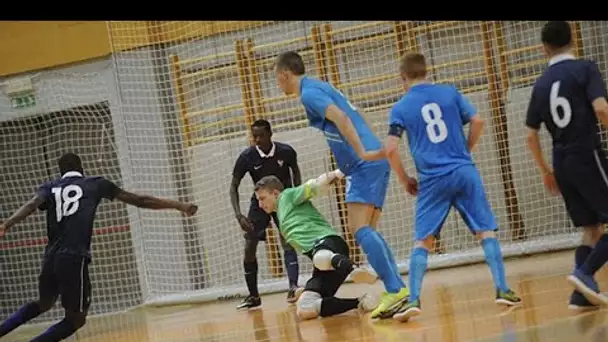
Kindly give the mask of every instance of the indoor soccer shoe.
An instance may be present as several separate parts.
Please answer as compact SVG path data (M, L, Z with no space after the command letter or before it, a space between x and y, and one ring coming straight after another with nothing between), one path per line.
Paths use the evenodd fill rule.
M497 290L496 295L495 303L509 306L513 306L521 304L522 300L511 290L505 291Z
M287 294L287 298L286 299L288 303L293 303L297 302L297 301L304 290L304 288L300 287L293 287L292 289L291 287Z
M388 318L392 317L395 311L399 309L404 302L408 300L409 294L409 288L403 288L397 293L392 293L384 292L381 298L378 306L371 314L371 319L384 318Z
M593 278L593 277L585 274L581 271L577 269L567 278L568 282L578 290L588 301L594 305L608 305L608 298L600 293L598 284Z
M419 299L415 300L416 301L406 303L393 314L392 318L400 322L407 322L411 318L418 316L421 312L421 303Z
M260 297L247 296L237 307L238 311L239 310L254 308L261 306L261 301Z
M578 311L594 309L598 308L598 306L594 305L587 300L580 292L575 290L575 291L571 294L569 302L568 307L570 310L580 310Z
M377 276L371 272L367 269L366 268L354 267L353 271L350 273L350 277L353 282L355 283L359 283L372 284L377 280Z

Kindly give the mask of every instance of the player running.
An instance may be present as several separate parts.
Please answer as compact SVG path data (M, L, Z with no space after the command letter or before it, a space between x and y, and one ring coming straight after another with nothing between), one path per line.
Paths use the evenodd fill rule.
M297 315L303 319L312 319L318 317L326 317L340 314L358 308L366 312L374 309L377 303L373 296L365 295L359 298L338 298L334 296L349 274L354 283L366 283L371 284L376 281L376 276L363 268L355 267L349 257L349 249L347 244L324 218L311 202L312 198L328 189L329 185L344 175L338 170L324 174L297 187L285 189L281 181L276 176L267 176L258 181L255 186L255 193L262 209L267 213L276 212L281 224L279 229L286 242L292 246L299 252L309 257L314 266L312 277L307 283L303 292L297 302Z
M66 317L31 341L60 341L72 335L85 324L87 313L90 303L91 286L89 276L88 266L91 260L90 248L94 217L98 206L102 198L110 200L117 199L122 202L142 208L155 209L176 209L192 217L198 209L196 205L177 202L145 195L139 195L127 192L105 178L84 176L81 160L76 154L69 153L62 156L58 161L61 177L42 185L36 195L0 226L0 238L9 229L26 218L38 209L47 211L47 226L48 242L45 252L42 269L39 278L39 299L25 305L7 319L0 327L0 338L18 327L52 308L60 294Z
M275 69L278 85L287 95L297 94L305 108L310 126L317 128L323 132L340 170L346 175L346 203L348 215L348 225L357 242L367 256L368 261L383 282L387 292L383 294L379 306L372 313L371 318L380 318L401 305L402 301L406 300L409 292L399 272L391 250L382 235L375 230L384 203L390 176L390 167L382 154L376 153L381 147L381 143L367 124L364 118L342 93L326 82L306 76L304 63L301 56L295 52L285 52L279 56L275 63Z
M599 287L593 276L608 260L608 235L604 233L603 224L608 222L608 164L605 153L602 148L598 128L598 118L604 127L608 129L608 108L606 87L597 65L593 61L575 59L571 52L572 44L571 28L566 21L551 21L542 28L541 38L546 54L550 59L548 67L534 84L527 112L526 124L529 129L527 139L529 147L542 174L544 184L551 193L561 192L570 218L575 227L583 227L582 244L575 249L575 269L567 279L575 288L569 302L572 309L592 307L596 305L608 304L608 298L600 294ZM552 137L553 171L547 164L542 153L538 132L543 122Z
M407 53L400 63L400 73L409 91L393 106L390 114L386 153L392 168L408 193L417 197L414 235L416 244L411 252L409 274L410 300L396 312L393 318L403 322L421 313L420 291L427 266L428 251L433 247L435 236L441 229L452 206L456 208L471 231L479 238L496 287L496 304L516 305L522 302L507 285L500 245L495 234L497 227L494 215L486 196L482 179L469 153L474 149L481 135L484 123L471 103L454 86L426 83L427 68L424 56L418 53ZM398 151L399 141L405 131L407 135L409 147L418 173L418 181L407 174L401 162ZM470 132L467 140L463 132L463 126L470 122Z
M297 186L301 184L301 175L297 160L297 153L292 147L286 144L272 141L272 131L270 123L265 120L257 120L251 126L251 131L255 145L247 148L239 156L235 162L230 190L230 199L237 220L244 231L245 242L243 263L245 278L249 294L237 307L237 309L246 309L258 307L262 304L257 285L258 265L256 256L258 243L266 240L266 231L272 219L277 227L280 225L275 213L268 214L261 210L254 193L252 195L248 213L246 217L241 213L238 188L244 176L249 173L254 184L263 177L269 175L275 175L282 181L285 187ZM281 243L284 251L284 261L288 276L289 288L287 295L287 300L290 304L295 302L302 289L298 287L299 267L296 251L281 239Z

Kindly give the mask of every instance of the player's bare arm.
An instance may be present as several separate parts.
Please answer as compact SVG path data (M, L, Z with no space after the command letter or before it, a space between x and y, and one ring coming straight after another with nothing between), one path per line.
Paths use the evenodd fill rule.
M182 212L189 216L193 215L197 212L198 208L195 204L183 203L167 199L163 199L151 196L132 193L121 189L115 198L120 201L137 207L156 210L167 209L174 209Z
M608 103L604 97L602 97L595 99L592 103L593 109L598 119L604 127L606 129L608 129Z
M16 224L20 222L35 212L38 207L43 204L45 200L43 196L38 194L33 197L27 202L18 209L12 216L7 219L4 223L0 224L0 238L4 235L6 231Z
M477 115L472 116L469 123L470 125L469 130L468 143L468 147L469 151L473 152L482 134L485 123L479 114L475 114Z
M237 177L233 175L232 179L229 193L232 207L239 224L244 231L254 231L253 225L246 216L242 214L240 206L239 191L238 191L242 178Z
M528 126L527 143L529 148L536 162L537 166L540 170L543 177L543 181L546 187L551 193L555 195L559 193L557 183L553 174L553 171L544 158L537 129L532 128Z
M336 126L342 135L346 138L347 142L351 145L357 154L361 159L369 161L380 160L385 158L384 150L372 151L366 151L352 122L348 116L334 104L330 104L327 108L325 114L325 118L333 122Z
M415 178L409 176L406 171L401 160L399 153L399 148L400 138L393 135L389 135L386 140L385 147L386 154L390 165L392 169L397 175L400 182L406 189L408 193L414 196L417 194L417 182Z

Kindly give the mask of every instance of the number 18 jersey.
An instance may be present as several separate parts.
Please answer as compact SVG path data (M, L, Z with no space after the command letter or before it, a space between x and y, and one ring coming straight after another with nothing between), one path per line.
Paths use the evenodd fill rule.
M44 203L38 208L46 211L48 244L45 251L46 255L58 253L90 257L90 249L93 226L97 208L102 198L113 200L120 190L113 182L101 177L83 177L79 172L69 172L60 178L43 184L37 193L45 199Z
M461 166L473 164L467 145L467 141L463 128L477 112L474 107L454 86L426 83L414 85L391 109L389 121L390 130L389 134L401 137L405 130L409 147L420 179L444 175Z

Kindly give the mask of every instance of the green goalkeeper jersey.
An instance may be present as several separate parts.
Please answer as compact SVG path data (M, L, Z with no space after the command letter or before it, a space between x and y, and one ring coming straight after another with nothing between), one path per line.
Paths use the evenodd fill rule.
M318 210L314 207L310 200L317 193L317 189L312 185L306 183L294 188L288 188L282 191L278 198L277 205L277 215L279 223L279 229L285 240L298 251L302 253L307 253L313 249L315 242L325 237L333 235L338 235L334 229Z

